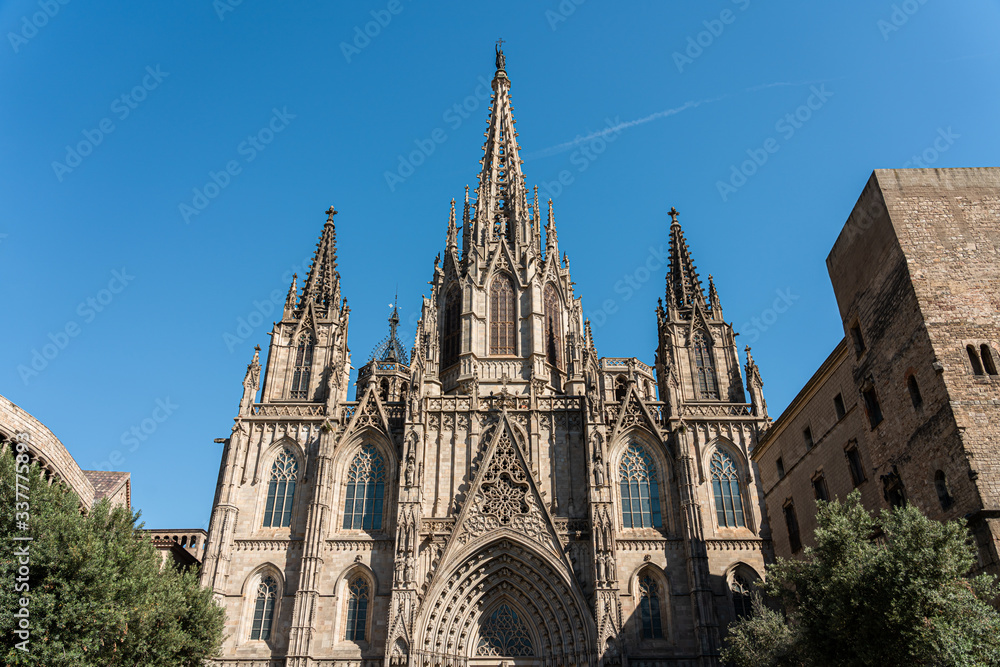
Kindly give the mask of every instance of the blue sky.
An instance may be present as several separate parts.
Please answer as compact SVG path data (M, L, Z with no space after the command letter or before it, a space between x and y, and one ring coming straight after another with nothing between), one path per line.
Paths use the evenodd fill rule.
M782 410L843 335L824 259L873 168L914 167L913 156L933 167L996 166L999 147L1000 4L994 0L846 0L838 3L682 2L443 2L267 3L260 0L155 3L37 0L0 3L0 290L4 315L0 392L50 426L84 468L112 467L132 472L134 504L151 527L201 527L209 517L221 451L212 439L228 435L254 343L266 347L270 296L286 293L288 274L307 265L330 203L336 205L343 291L353 308L349 342L358 366L387 331L388 304L398 286L404 331L411 341L417 309L445 235L449 201L475 185L488 108L481 85L493 76L493 42L503 36L526 178L554 199L560 245L570 256L577 291L592 321L599 354L653 359L656 299L663 293L663 267L645 277L667 240L668 209L676 205L703 279L714 274L726 316L754 349L773 416ZM63 346L30 375L34 353L50 343ZM141 441L124 436L144 421L148 432Z

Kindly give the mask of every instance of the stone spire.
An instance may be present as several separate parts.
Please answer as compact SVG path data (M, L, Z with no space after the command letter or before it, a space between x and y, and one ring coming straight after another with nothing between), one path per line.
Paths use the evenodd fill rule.
M467 258L470 250L471 238L473 234L470 212L469 188L466 184L465 189L464 207L462 231L463 248L462 255L463 259Z
M677 219L679 213L672 207L669 213L672 219L670 230L669 270L668 270L666 292L668 312L686 317L690 315L696 303L703 307L707 305L700 281L680 224Z
M260 345L254 347L254 353L251 362L248 366L246 374L243 382L244 390L241 400L239 414L248 414L251 406L253 403L260 385L260 374L261 368L259 360Z
M451 201L450 215L449 219L446 244L446 248L450 251L457 248L457 230L456 223L455 200L454 197Z
M336 232L334 222L334 216L338 213L332 205L326 212L328 216L321 235L305 284L303 292L298 304L298 308L302 308L310 302L322 307L325 312L331 312L339 306L339 276L337 266Z
M297 278L297 274L293 274L292 280L290 286L286 299L284 310L284 317L289 317L295 309L298 295Z
M721 304L714 282L712 274L709 274L709 294L708 298L709 304L709 308L713 317L717 319L723 319Z
M527 195L518 152L519 148L509 95L510 83L505 70L505 57L499 44L496 49L496 73L492 82L493 96L483 158L475 205L476 241L480 242L483 231L492 238L494 224L498 225L498 231L505 233L511 245L528 240L521 225L527 226Z
M559 249L554 217L553 201L549 198L548 203L548 218L545 232L546 240L546 258L554 257L556 262L558 262Z

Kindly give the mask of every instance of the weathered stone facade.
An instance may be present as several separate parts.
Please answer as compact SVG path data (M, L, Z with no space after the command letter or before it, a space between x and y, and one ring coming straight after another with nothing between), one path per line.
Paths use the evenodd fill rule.
M883 507L906 500L937 520L968 517L980 547L980 566L998 572L997 541L1000 537L1000 379L1000 217L1000 168L966 169L878 170L872 175L827 260L846 338L764 437L754 456L759 466L778 556L792 554L783 509L793 503L804 545L811 543L814 520L815 475L822 471L831 496L843 498L857 484L866 507ZM851 476L850 443L857 443L864 474ZM847 414L838 419L833 397L840 393ZM815 446L807 447L802 433L810 427ZM778 474L778 459L784 464L784 478Z
M498 51L485 153L474 201L467 193L460 217L452 201L443 256L435 260L429 296L424 298L412 354L398 341L394 310L389 337L359 370L355 400L349 400L348 309L340 293L332 207L304 288L293 281L281 320L273 328L263 381L257 353L248 368L236 423L224 448L201 579L228 613L222 665L501 665L620 665L630 660L649 665L716 665L724 629L746 602L740 588L763 575L768 532L750 454L767 419L758 369L748 356L745 388L733 333L711 280L706 298L674 211L670 228L670 261L666 297L656 310L659 342L653 366L632 358L599 358L571 278L568 257L560 255L552 203L544 217L536 193L530 205L518 154L503 53Z

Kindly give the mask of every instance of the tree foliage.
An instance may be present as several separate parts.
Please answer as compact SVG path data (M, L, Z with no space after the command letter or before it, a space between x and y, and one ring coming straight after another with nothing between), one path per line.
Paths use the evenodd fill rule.
M844 503L818 501L816 547L806 549L802 560L780 560L768 570L767 582L761 586L766 595L783 604L787 617L756 603L754 615L731 626L723 659L739 667L766 666L840 667L904 665L971 666L1000 665L1000 615L990 603L1000 592L992 575L967 576L976 562L976 548L971 542L964 520L942 523L928 519L912 506L882 512L876 517L863 508L856 490Z
M59 483L49 484L33 464L28 471L18 463L19 472L28 477L29 520L27 533L18 528L15 518L15 458L9 453L0 456L0 503L5 511L0 526L0 541L3 545L0 570L0 632L6 665L87 666L195 666L219 652L225 612L213 602L210 591L199 587L196 573L162 565L159 553L137 528L138 513L100 501L86 514L81 513L79 497ZM26 653L15 646L21 640L14 632L21 620L14 617L22 597L29 599L30 638ZM15 580L20 563L14 551L28 544L29 592L15 591ZM31 542L14 542L15 535L31 535Z

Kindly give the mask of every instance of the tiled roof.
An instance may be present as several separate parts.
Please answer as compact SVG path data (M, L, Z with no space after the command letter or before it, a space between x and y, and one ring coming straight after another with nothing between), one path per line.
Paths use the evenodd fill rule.
M103 498L113 494L119 490L123 484L128 484L130 477L130 472L104 471L84 470L83 473L93 486L95 490L95 503Z

